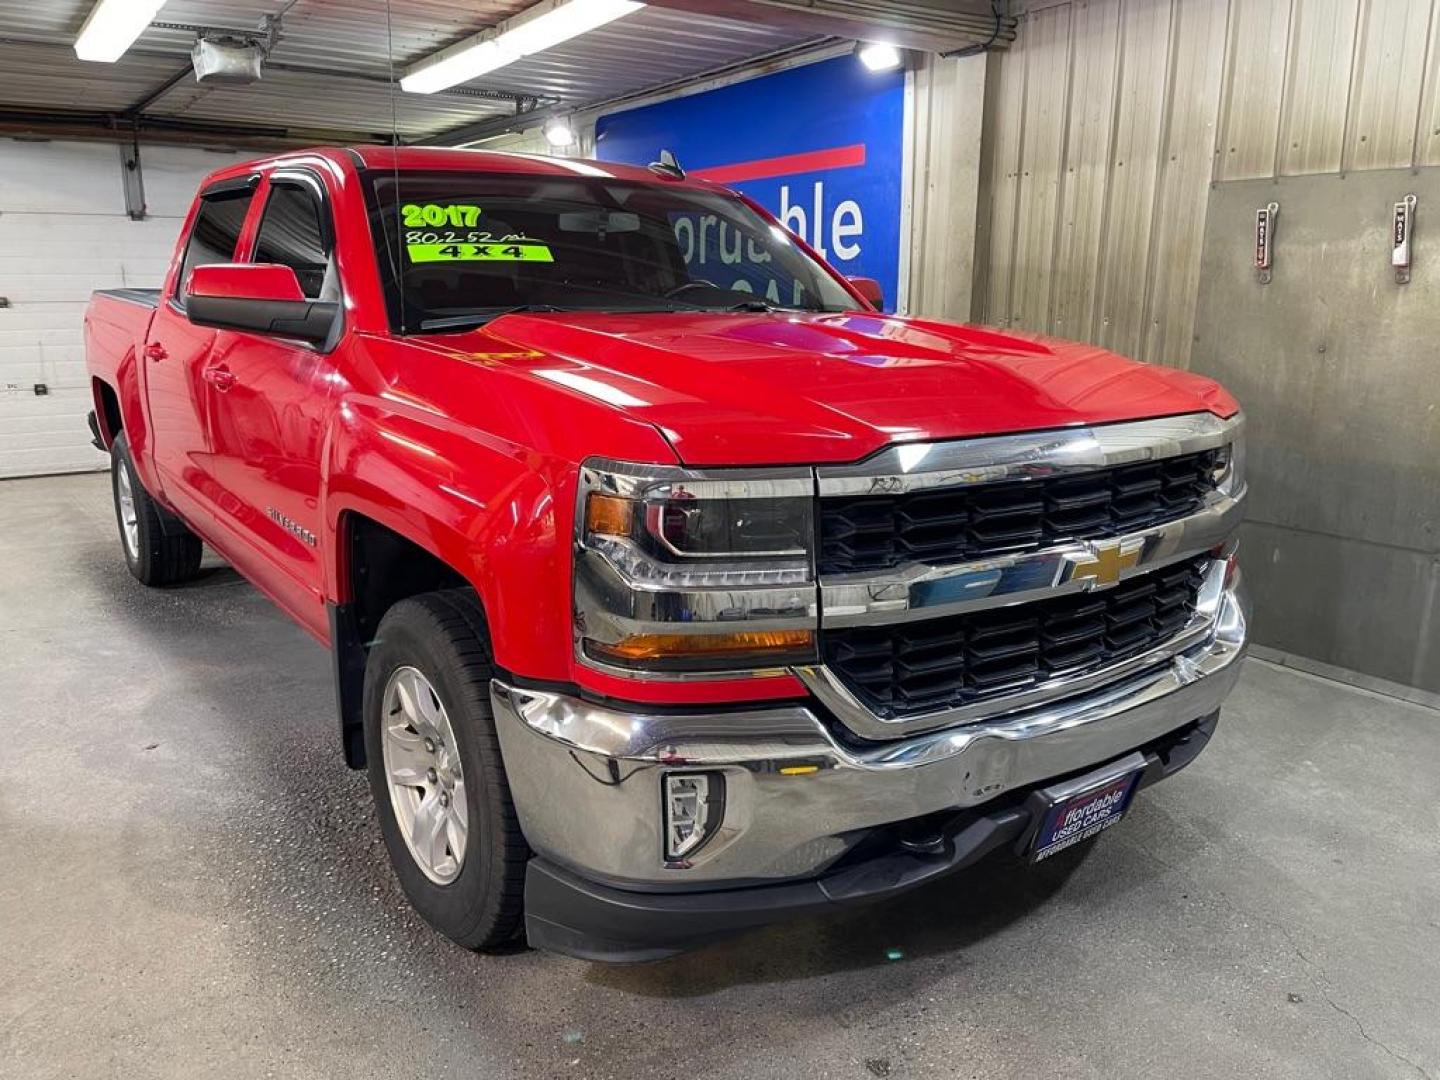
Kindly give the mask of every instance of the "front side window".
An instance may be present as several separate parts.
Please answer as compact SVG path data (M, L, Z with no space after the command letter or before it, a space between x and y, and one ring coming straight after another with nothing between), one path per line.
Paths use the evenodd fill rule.
M276 263L291 267L295 272L305 296L310 299L321 299L326 290L329 259L321 215L326 211L315 193L302 183L281 180L273 183L262 216L253 257L255 263Z
M369 180L372 231L393 328L402 334L464 329L516 308L620 312L741 311L775 308L815 311L853 310L857 304L826 268L804 253L784 230L769 223L743 201L723 194L664 184L639 184L605 178L470 174L402 173L397 176L376 173Z
M243 189L202 196L193 228L187 245L177 289L177 299L183 300L185 286L193 269L197 266L233 262L240 233L253 198L253 189Z

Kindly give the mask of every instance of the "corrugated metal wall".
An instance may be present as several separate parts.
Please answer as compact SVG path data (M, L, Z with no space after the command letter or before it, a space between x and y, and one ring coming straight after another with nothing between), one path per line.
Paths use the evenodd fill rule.
M927 57L912 73L909 90L911 103L907 124L908 189L905 194L909 228L902 240L902 283L899 304L902 311L962 322L968 320L972 303L982 117L988 55L982 54L959 58Z
M1208 186L1216 181L1440 164L1440 89L1436 0L1071 0L1032 4L1023 12L1016 46L994 55L986 101L986 152L974 314L979 321L1048 331L1149 360L1187 367L1189 363Z
M1257 607L1254 636L1261 645L1429 692L1440 691L1434 620L1440 616L1440 491L1436 479L1440 382L1433 374L1435 277L1423 237L1440 166L1440 0L1035 0L1023 16L1015 49L992 58L987 96L974 317L1096 343L1122 353L1216 375L1238 394L1249 416L1251 498L1242 547ZM1390 208L1409 191L1420 193L1417 268L1411 285L1396 285L1389 261ZM1255 206L1279 202L1275 281L1262 287L1249 266Z
M1440 379L1435 370L1440 326L1440 271L1433 229L1418 234L1411 281L1398 285L1391 262L1393 205L1412 193L1421 208L1440 206L1440 168L1406 168L1226 181L1210 192L1191 367L1224 383L1246 408L1250 496L1241 544L1242 564L1255 601L1254 636L1265 646L1440 694ZM1248 238L1256 208L1272 200L1281 206L1273 279L1265 286L1256 281Z

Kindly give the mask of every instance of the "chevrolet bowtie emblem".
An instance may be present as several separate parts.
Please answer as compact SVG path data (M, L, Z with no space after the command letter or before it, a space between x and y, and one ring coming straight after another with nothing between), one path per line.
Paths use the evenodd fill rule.
M1090 544L1091 557L1081 557L1074 564L1070 577L1071 581L1087 581L1090 588L1112 585L1118 581L1123 571L1138 566L1143 549L1143 541L1128 542L1116 541Z

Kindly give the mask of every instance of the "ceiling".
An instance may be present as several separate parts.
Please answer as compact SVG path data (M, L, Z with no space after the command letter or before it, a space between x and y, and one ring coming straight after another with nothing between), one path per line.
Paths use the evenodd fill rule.
M391 91L390 74L437 50L477 33L529 6L535 0L389 0L167 0L148 32L114 65L78 61L70 47L94 0L0 0L0 132L56 135L94 133L137 125L150 136L238 145L325 141L388 141L392 127L402 141L444 138L453 131L474 137L475 124L507 124L519 111L574 107L620 97L824 40L814 27L781 26L653 6L456 89L428 96ZM260 82L242 87L199 86L190 69L189 53L197 28L256 30L265 15L282 15L281 30Z

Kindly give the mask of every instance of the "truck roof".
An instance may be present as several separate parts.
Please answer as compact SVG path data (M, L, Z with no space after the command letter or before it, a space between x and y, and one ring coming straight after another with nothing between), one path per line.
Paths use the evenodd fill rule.
M593 160L459 148L359 146L346 148L321 147L291 151L238 163L217 171L207 178L206 185L260 169L283 164L298 164L320 158L377 170L470 171L545 176L582 176L619 179L634 182L687 186L712 189L717 186L698 179L681 180L659 176L646 167Z

